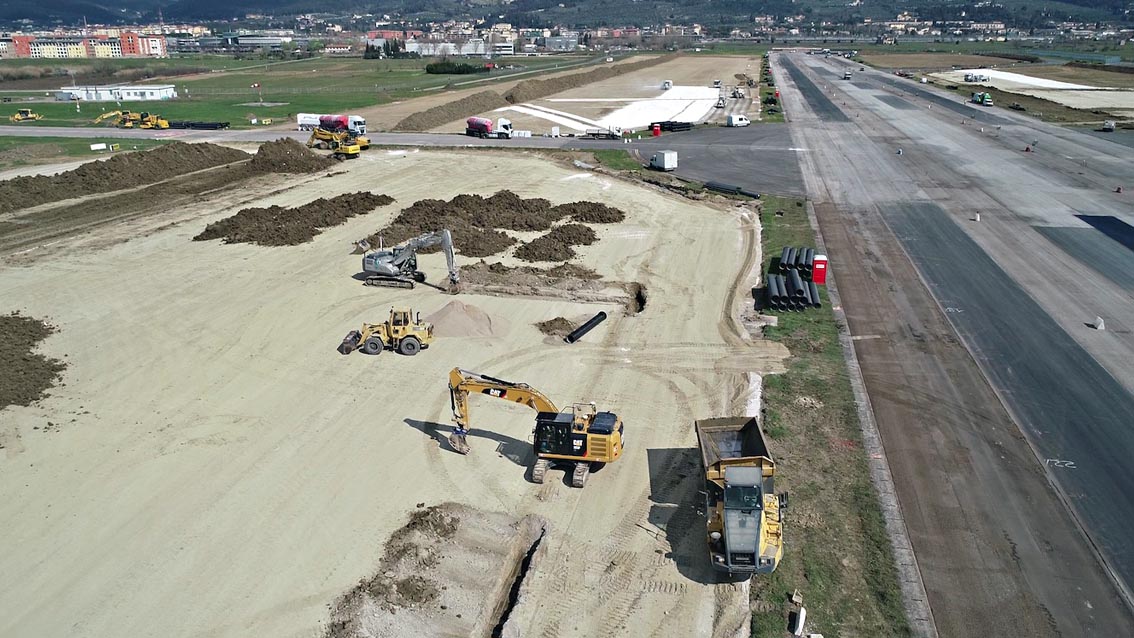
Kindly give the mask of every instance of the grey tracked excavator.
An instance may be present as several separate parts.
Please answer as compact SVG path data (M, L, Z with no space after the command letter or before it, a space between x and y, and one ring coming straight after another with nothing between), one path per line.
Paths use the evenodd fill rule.
M387 249L380 247L376 250L369 252L370 247L366 240L358 241L358 248L363 251L363 267L366 285L413 289L416 283L425 283L425 273L417 269L417 251L429 247L440 245L445 256L449 275L449 292L457 292L459 285L459 272L455 262L455 256L451 233L448 229L423 234L411 239L404 244Z

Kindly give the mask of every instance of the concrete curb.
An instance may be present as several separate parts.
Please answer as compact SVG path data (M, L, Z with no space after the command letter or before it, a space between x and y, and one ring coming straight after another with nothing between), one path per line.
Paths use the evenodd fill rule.
M913 635L922 638L937 638L938 634L920 571L894 487L893 480L862 375L838 292L833 268L827 272L827 286L834 315L840 323L839 338L842 347L855 400L872 480L877 489L898 572L904 607ZM808 199L806 206L809 222L815 232L817 252L826 252L824 243L812 202Z

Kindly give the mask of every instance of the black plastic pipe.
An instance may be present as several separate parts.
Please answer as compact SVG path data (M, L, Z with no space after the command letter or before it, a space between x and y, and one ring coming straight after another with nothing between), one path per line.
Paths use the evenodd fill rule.
M564 339L565 343L573 344L608 317L605 312L600 311L599 313L567 335Z
M818 286L813 282L808 282L808 287L811 294L812 302L813 306L817 308L822 307L822 303L819 294Z
M803 283L798 271L793 270L788 273L789 280L788 289L792 297L806 299L806 293L803 288Z

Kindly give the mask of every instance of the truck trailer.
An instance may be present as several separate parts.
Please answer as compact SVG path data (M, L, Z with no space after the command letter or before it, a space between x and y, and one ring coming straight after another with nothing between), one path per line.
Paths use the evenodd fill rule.
M494 123L490 118L471 117L466 120L466 127L465 134L469 136L484 138L511 139L513 130L511 121L505 118L500 118Z
M324 122L333 123L335 128L326 130L338 130L343 129L348 130L353 136L366 135L366 121L362 116L353 115L300 113L296 115L297 125L297 130L304 131L311 131L321 126Z
M711 565L714 569L734 575L772 573L777 567L783 554L782 522L787 503L787 494L777 495L774 491L775 466L757 418L752 417L725 417L696 420L695 425L705 478L707 540Z
M650 160L649 166L655 170L668 171L676 170L678 162L677 152L672 150L662 150L653 154Z

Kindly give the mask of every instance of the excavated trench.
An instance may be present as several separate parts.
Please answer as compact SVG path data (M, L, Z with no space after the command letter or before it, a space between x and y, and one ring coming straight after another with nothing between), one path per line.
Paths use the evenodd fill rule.
M542 541L547 532L546 527L541 527L538 535L521 558L517 561L511 574L511 584L507 592L507 596L497 601L495 610L497 621L494 626L491 634L491 638L504 638L504 630L513 610L519 601L522 587L535 559Z

